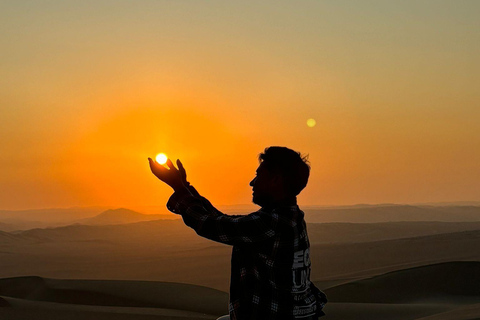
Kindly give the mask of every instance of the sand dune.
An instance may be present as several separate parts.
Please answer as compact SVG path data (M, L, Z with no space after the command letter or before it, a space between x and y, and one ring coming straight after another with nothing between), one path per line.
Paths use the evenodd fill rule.
M385 204L383 205L366 205L323 207L315 207L301 206L306 214L306 222L315 223L343 222L350 223L370 223L404 221L433 221L456 222L470 222L475 221L480 222L480 205L407 205ZM57 227L76 223L95 224L114 224L148 220L154 217L144 217L140 212L157 217L154 219L175 219L179 217L168 212L164 206L152 208L139 207L139 213L128 209L122 209L110 210L106 207L87 207L22 210L11 211L7 210L0 210L0 231L24 230L35 228ZM245 214L258 210L258 206L250 205L220 207L225 212L231 214ZM122 216L121 211L130 211L136 214ZM121 210L115 214L116 210Z
M389 205L350 206L346 207L314 208L305 207L306 217L306 221L312 223L340 222L359 223L391 222L398 221L430 221L461 222L480 221L480 206L422 206L387 204Z
M479 319L480 313L480 262L451 262L424 266L416 268L410 268L384 274L367 279L349 282L324 290L330 300L325 309L328 319L335 320L370 320L374 319L383 320L402 320L406 319L431 320L467 320Z
M202 316L192 316L188 315L182 316L163 315L157 314L131 313L126 310L120 310L113 312L107 312L103 309L98 310L89 308L89 310L78 310L78 307L74 310L62 307L53 309L45 308L41 307L36 307L32 309L28 308L23 309L15 308L0 308L0 319L17 320L66 320L64 319L73 320L202 320L209 319L213 320L217 318L213 316L206 318Z
M23 309L28 308L36 308L54 310L65 310L127 313L154 314L166 316L197 317L201 318L205 315L217 316L227 312L228 294L214 289L192 285L176 283L136 281L70 280L47 279L39 277L19 277L15 278L0 279L0 295L10 306ZM65 305L80 305L83 307L73 306ZM84 306L98 306L88 308Z
M1 233L9 241L0 241L0 277L11 277L27 275L36 275L47 277L98 279L130 279L181 282L207 286L228 292L229 280L231 247L215 243L197 236L194 231L184 226L182 221L164 220L114 226L72 226L49 229L35 229L15 234ZM312 279L316 281L349 281L407 268L449 261L480 261L480 231L465 231L419 237L363 242L329 242L319 233L319 244L313 235L311 251L312 267ZM364 226L346 224L341 226L350 239L370 239L361 232L370 230ZM388 226L383 231L374 232L372 238L388 236ZM341 241L342 235L337 235L331 241ZM420 228L418 232L428 232L428 223L424 229ZM12 237L21 239L13 242ZM402 236L399 231L395 236ZM383 227L379 224L378 231Z
M54 228L34 229L14 233L27 238L42 241L83 241L95 239L127 244L139 241L150 242L157 242L173 244L188 244L199 243L209 246L215 243L200 237L192 230L184 225L181 220L155 220L116 225L98 225L94 226L80 225L72 225ZM353 243L396 239L472 230L480 230L480 222L459 222L455 223L439 222L394 222L392 223L325 223L321 224L317 223L308 224L309 239L312 244L322 244L355 242Z
M420 221L416 222L401 222L367 223L311 223L307 225L310 242L312 244L343 243L354 243L387 240L416 237L472 230L480 230L480 222L447 222L425 221Z
M0 304L5 305L0 310L0 318L13 319L61 319L66 316L70 319L135 319L139 320L144 319L215 319L218 315L226 313L226 309L228 297L227 293L203 287L176 283L133 281L107 281L46 279L38 277L21 277L17 278L0 279ZM480 312L480 289L478 285L480 274L480 262L450 262L414 268L410 268L336 286L326 290L330 301L325 309L328 316L324 319L339 320L404 320L408 319L429 320L467 320L477 319Z
M116 209L107 210L96 216L89 218L83 219L76 222L80 224L95 225L108 225L123 224L139 222L143 221L147 221L158 220L166 217L166 215L154 214L144 214L131 210L123 208Z
M329 244L315 245L311 247L312 271L312 279L317 280L354 279L363 278L401 269L451 261L480 261L480 231L465 231L453 233L443 234L410 238L360 243Z
M435 302L449 304L462 304L480 302L480 262L472 261L456 261L400 270L362 280L355 281L330 288L325 291L330 301L339 302L374 303L431 303Z
M5 298L0 297L0 307L6 307L10 306L10 305L7 300L3 299Z
M162 214L145 214L124 208L110 209L103 207L85 208L46 209L30 210L24 210L14 211L0 210L0 230L4 231L25 230L36 228L51 228L75 224L100 225L117 224L121 224L162 219L178 219L178 216L168 212L166 208L156 211Z
M374 303L341 303L331 302L326 305L325 309L326 317L320 319L331 320L415 320L423 317L440 313L451 310L449 306L434 304L396 304Z
M56 208L44 209L22 210L0 210L0 221L4 223L10 224L13 230L24 230L34 228L41 228L51 226L70 224L77 220L95 216L108 209L105 207L75 207L71 208Z
M453 310L421 318L417 320L476 320L480 319L480 303L470 305L457 308Z
M10 277L0 280L0 304L9 306L0 308L0 319L197 319L213 319L226 312L229 282L231 248L199 237L180 220L157 220L129 224L100 226L75 225L10 233L0 231L0 277ZM328 294L330 301L326 309L328 319L354 320L417 319L435 316L434 320L467 319L467 314L474 314L478 308L464 309L466 303L480 303L478 293L480 253L480 231L477 223L397 222L393 223L359 224L339 223L308 225L311 240L312 278ZM92 279L98 280L56 280L47 278ZM45 278L35 277L10 278L35 274ZM205 286L199 288L179 283ZM115 281L105 279L130 280Z
M30 237L27 235L17 234L1 231L0 232L0 244L4 246L9 245L14 245L26 243L31 243L35 241L35 238Z
M5 231L9 232L10 231L14 231L16 229L13 225L5 223L0 222L0 231Z

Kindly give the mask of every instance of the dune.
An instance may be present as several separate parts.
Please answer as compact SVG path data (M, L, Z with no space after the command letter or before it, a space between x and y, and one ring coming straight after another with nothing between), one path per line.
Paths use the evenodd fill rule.
M46 277L23 277L0 279L0 307L0 319L213 319L227 312L230 247L214 243L187 232L181 221L151 221L117 226L72 226L60 228L31 230L17 234L0 233L0 269L2 273L19 275L34 274ZM329 319L358 320L426 319L430 320L475 319L475 304L480 303L480 251L480 230L474 230L377 241L325 243L311 245L312 277L317 285L327 293L330 301L325 310ZM368 226L351 226L361 239L364 232L374 231L373 239L379 235ZM99 279L95 280L58 280L59 275L69 278ZM443 226L435 224L440 231L464 226ZM408 225L400 223L391 230L400 230ZM2 244L1 235L14 242ZM428 224L417 228L419 233L428 229ZM159 281L107 280L103 279L131 279ZM348 232L349 223L339 227Z
M174 283L135 281L116 281L68 280L48 279L36 277L0 279L0 299L11 308L0 308L0 317L11 319L52 319L66 317L70 319L163 319L215 319L218 315L226 313L227 293L203 287ZM333 320L403 320L407 319L430 320L473 320L480 310L480 294L478 286L480 273L480 262L450 262L414 268L410 268L336 286L325 290L330 300L325 309L328 319ZM445 279L441 284L437 279ZM477 304L464 306L473 302Z
M82 280L68 280L50 279L37 277L0 278L0 295L6 303L12 307L23 309L28 308L39 308L53 310L71 310L82 311L134 313L181 317L203 317L202 315L218 316L227 312L228 300L228 294L211 288L178 283L143 281Z
M124 224L145 221L159 220L160 219L165 218L165 215L155 214L144 214L131 210L124 208L119 208L117 209L113 209L107 210L93 217L80 220L76 222L80 224L95 225L105 225Z
M7 308L0 308L0 319L17 320L29 320L33 319L38 320L107 320L202 320L209 319L213 320L217 317L208 317L208 318L192 316L181 316L142 314L134 313L134 314L123 312L106 312L102 310L98 311L84 311L67 309L67 310L62 309L58 310L54 309L43 309L39 308L29 309Z
M27 229L60 225L70 224L77 220L92 217L108 209L105 207L73 207L71 208L51 208L43 209L21 210L0 210L0 220L5 223L11 224L14 230L25 230Z
M106 306L98 304L94 305L85 304L75 304L52 302L36 301L7 297L3 297L4 300L8 302L10 307L16 310L27 310L32 309L44 311L70 312L89 313L104 314L108 313L130 315L153 315L158 316L162 319L180 319L210 319L215 318L215 316L196 312L174 309L151 307L110 306Z
M480 320L480 303L476 303L478 304L474 304L457 308L453 310L421 318L416 320Z
M48 229L35 229L15 234L1 233L5 241L0 240L0 277L11 277L31 275L53 278L139 280L151 280L190 283L228 291L231 247L213 242L200 237L178 220L158 220L124 225L96 226L79 225ZM387 236L390 230L396 230L393 235L401 237L401 229L409 227L400 223L398 228L391 229L387 224L382 232L383 224L375 231L364 225L359 226L346 224L340 226L348 239L362 239L366 242L341 242L343 235L335 235L331 243L319 233L317 239L314 233L311 240L312 279L316 281L334 281L334 284L377 275L391 271L449 261L480 261L480 231L466 231L407 238L373 241L366 240ZM429 223L416 230L420 232L428 232ZM367 235L370 231L374 232L370 239ZM310 232L316 229L308 227Z
M4 246L20 244L24 244L31 243L36 241L36 239L28 236L27 235L17 234L8 232L0 231L0 245Z
M10 231L14 231L16 229L15 226L12 225L7 223L0 222L0 231L5 231L9 232Z
M359 223L391 222L400 221L433 221L456 222L465 222L480 221L480 206L423 206L387 204L388 205L373 205L323 208L307 207L303 208L306 214L306 221L312 223L340 222Z
M324 310L326 314L325 318L320 318L327 320L412 320L440 313L451 310L448 306L436 304L396 304L374 303L346 303L328 302Z
M406 319L431 320L468 320L479 319L480 313L480 262L476 261L468 262L461 261L436 264L413 268L409 268L380 275L366 279L356 280L333 286L324 290L329 300L325 309L328 319L335 320L402 320Z
M146 243L151 242L166 244L178 244L183 245L199 243L209 246L215 243L200 237L192 230L184 225L181 220L155 220L151 221L137 222L125 224L99 225L90 226L77 224L62 227L26 230L14 233L33 239L41 241L63 241L67 242L78 241L90 241L94 239L125 244L141 241ZM308 231L311 244L352 243L397 239L463 231L480 230L480 222L464 222L456 223L434 222L394 222L390 223L361 223L356 224L348 223L316 223L308 224Z
M372 223L310 223L307 225L310 243L315 244L342 243L355 243L408 238L465 231L480 230L480 222L447 222L425 221L419 221L417 222L394 222Z
M0 307L9 307L10 305L7 300L3 299L5 298L0 297Z
M162 219L178 219L179 217L173 214L169 214L167 210L163 209L161 214L145 214L128 209L123 208L113 209L109 209L101 207L94 207L90 208L77 208L55 209L24 210L12 211L0 210L0 230L4 231L27 230L37 228L52 228L76 224L98 225L121 224Z
M366 279L335 286L325 290L330 301L339 302L372 303L424 303L467 304L480 302L480 261L456 261L405 269L392 272Z
M312 279L316 281L322 281L342 279L355 279L369 277L397 270L451 261L480 261L480 230L476 230L409 238L358 243L321 244L311 246L312 274Z

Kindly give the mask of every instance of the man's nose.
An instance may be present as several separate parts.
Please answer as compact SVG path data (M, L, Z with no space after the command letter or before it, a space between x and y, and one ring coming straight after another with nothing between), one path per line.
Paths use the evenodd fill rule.
M253 187L254 185L256 180L256 176L252 181L251 179L250 186Z

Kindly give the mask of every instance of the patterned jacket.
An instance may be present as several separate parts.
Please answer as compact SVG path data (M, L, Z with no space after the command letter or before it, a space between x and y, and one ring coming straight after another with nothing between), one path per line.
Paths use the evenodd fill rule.
M193 187L189 187L174 193L168 201L167 208L174 213L181 215L186 225L194 229L200 236L232 246L230 294L229 311L231 320L278 319L314 319L324 315L322 310L327 301L326 296L310 282L310 267L309 243L304 215L297 205L281 207L270 210L261 209L248 215L226 215L214 208L208 200L200 195Z

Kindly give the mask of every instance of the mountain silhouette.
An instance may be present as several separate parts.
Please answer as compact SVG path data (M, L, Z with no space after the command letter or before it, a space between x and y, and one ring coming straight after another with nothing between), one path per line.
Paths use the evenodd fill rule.
M116 209L107 210L94 217L83 219L76 222L80 224L93 225L101 225L124 224L139 222L144 221L158 220L164 218L164 216L156 214L143 214L129 209L123 208Z

